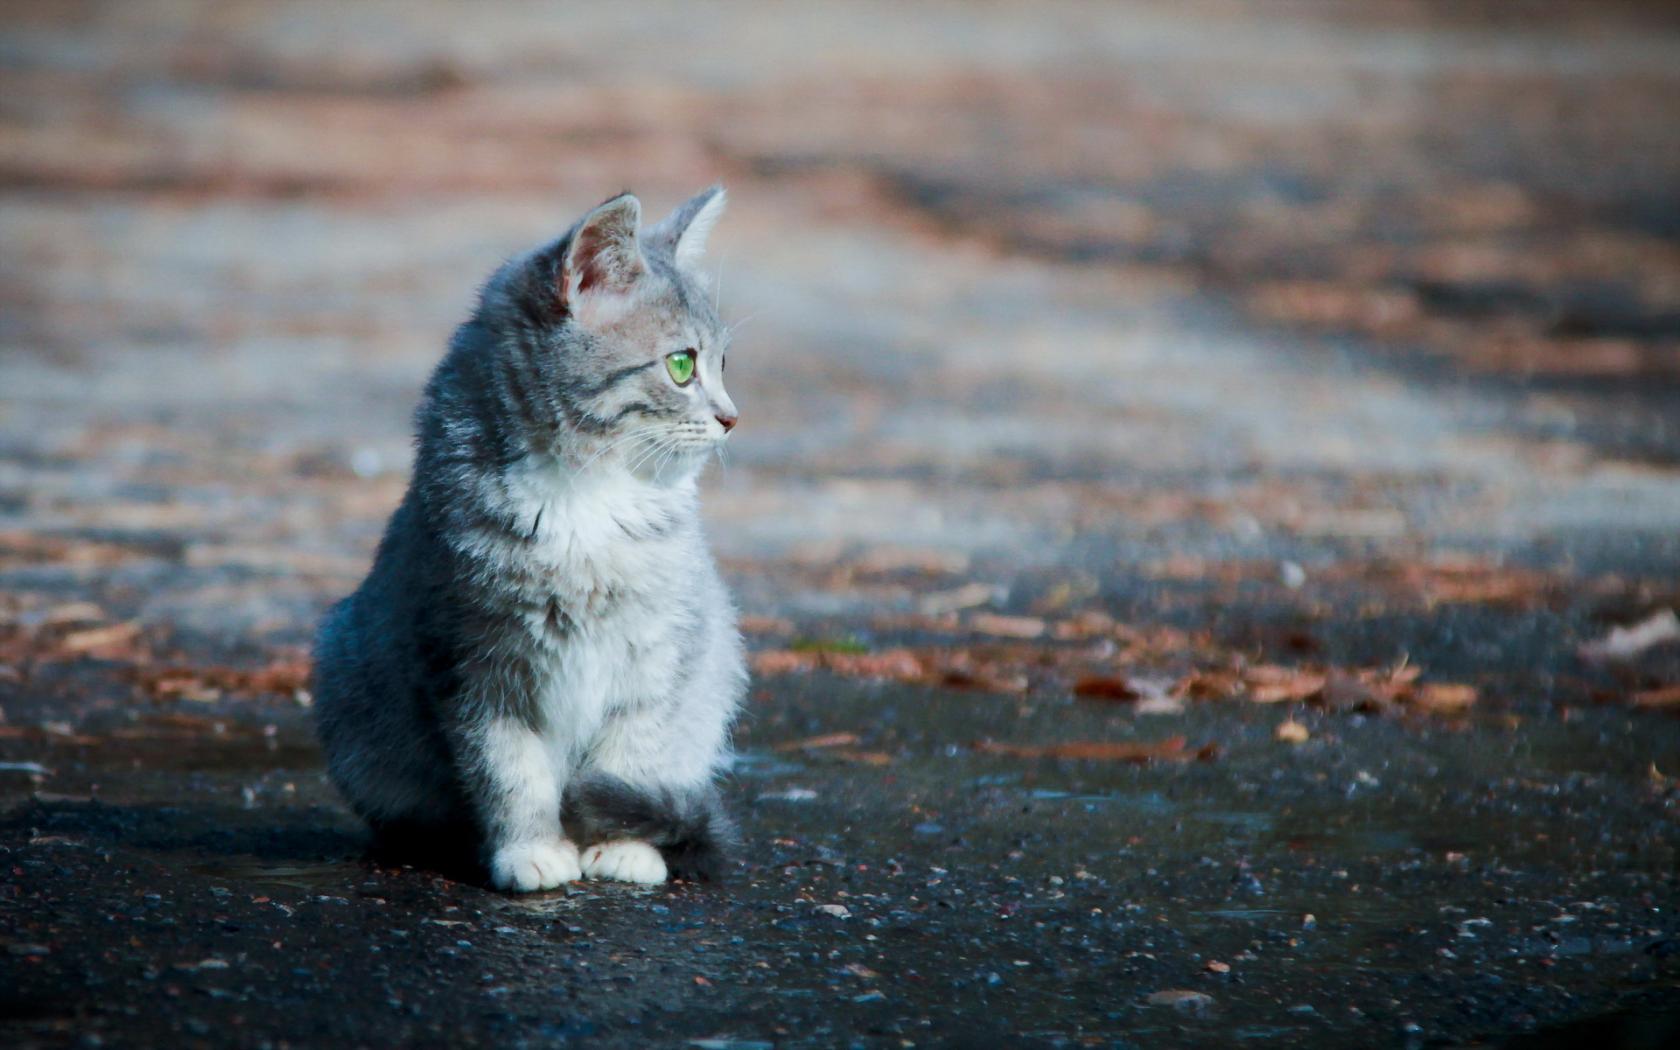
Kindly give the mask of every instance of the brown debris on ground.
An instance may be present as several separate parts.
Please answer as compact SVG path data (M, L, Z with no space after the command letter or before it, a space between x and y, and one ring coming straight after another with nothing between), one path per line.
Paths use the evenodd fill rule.
M1156 713L1176 710L1171 701L1237 700L1257 704L1293 704L1370 713L1412 712L1450 716L1464 713L1481 698L1477 687L1463 683L1422 681L1422 668L1412 664L1383 668L1346 668L1249 663L1247 654L1218 649L1206 637L1194 643L1181 631L1136 629L1088 611L1049 626L1052 639L1078 638L1078 643L1045 641L1038 644L979 641L969 644L889 648L874 652L840 651L818 647L762 650L752 654L753 669L761 676L824 671L845 677L1008 694L1066 692L1083 699L1127 704ZM1137 671L1140 664L1158 668L1175 664L1200 664L1174 675ZM1103 645L1089 644L1100 626L1107 636Z
M1217 756L1217 746L1210 744L1191 749L1182 735L1155 742L1105 741L1077 741L1040 745L1013 744L986 740L977 742L972 746L977 752L1033 759L1046 758L1085 761L1113 761L1143 764L1157 761L1172 762L1209 761Z

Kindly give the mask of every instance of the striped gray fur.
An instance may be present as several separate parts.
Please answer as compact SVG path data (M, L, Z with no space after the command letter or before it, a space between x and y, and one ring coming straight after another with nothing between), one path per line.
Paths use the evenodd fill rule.
M713 781L728 758L728 736L746 681L735 611L706 546L698 515L697 476L736 418L721 376L728 339L697 267L706 235L723 208L723 191L714 186L644 232L637 199L625 193L598 206L558 240L507 263L484 285L475 314L458 328L416 411L417 453L410 487L389 522L367 579L323 618L315 646L315 712L330 774L347 801L377 832L421 841L474 843L494 885L516 891L546 889L581 875L642 881L717 872L734 833ZM666 365L669 354L687 349L696 353L694 379L680 386Z

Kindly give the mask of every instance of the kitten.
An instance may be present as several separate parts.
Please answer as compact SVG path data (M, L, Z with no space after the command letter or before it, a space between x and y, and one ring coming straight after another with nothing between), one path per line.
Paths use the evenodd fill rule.
M524 892L548 889L582 876L641 882L718 874L734 833L713 781L729 757L729 729L747 682L735 611L701 535L696 475L737 421L722 379L728 342L697 266L708 234L724 208L724 190L713 186L644 232L637 197L624 193L596 207L561 239L504 265L486 284L474 315L458 329L417 410L417 453L411 485L387 527L370 573L355 593L328 611L315 640L316 721L331 777L354 809L382 836L423 843L472 841L496 888Z

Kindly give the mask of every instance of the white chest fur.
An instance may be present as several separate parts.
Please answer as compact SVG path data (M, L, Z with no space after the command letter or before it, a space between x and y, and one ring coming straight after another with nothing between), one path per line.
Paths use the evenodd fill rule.
M508 517L530 524L529 540L516 556L527 562L522 577L540 581L548 601L527 607L534 660L542 672L541 690L555 746L576 752L612 712L656 702L668 695L681 677L686 639L694 633L693 583L700 565L710 565L698 527L696 487L690 478L669 486L651 483L614 469L568 476L551 461L529 460L504 477Z

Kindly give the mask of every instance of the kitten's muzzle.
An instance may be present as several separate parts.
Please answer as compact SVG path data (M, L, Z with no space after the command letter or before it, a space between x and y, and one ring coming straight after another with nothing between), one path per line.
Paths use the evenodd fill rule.
M713 416L726 433L732 430L738 422L738 414L732 413L718 413Z

